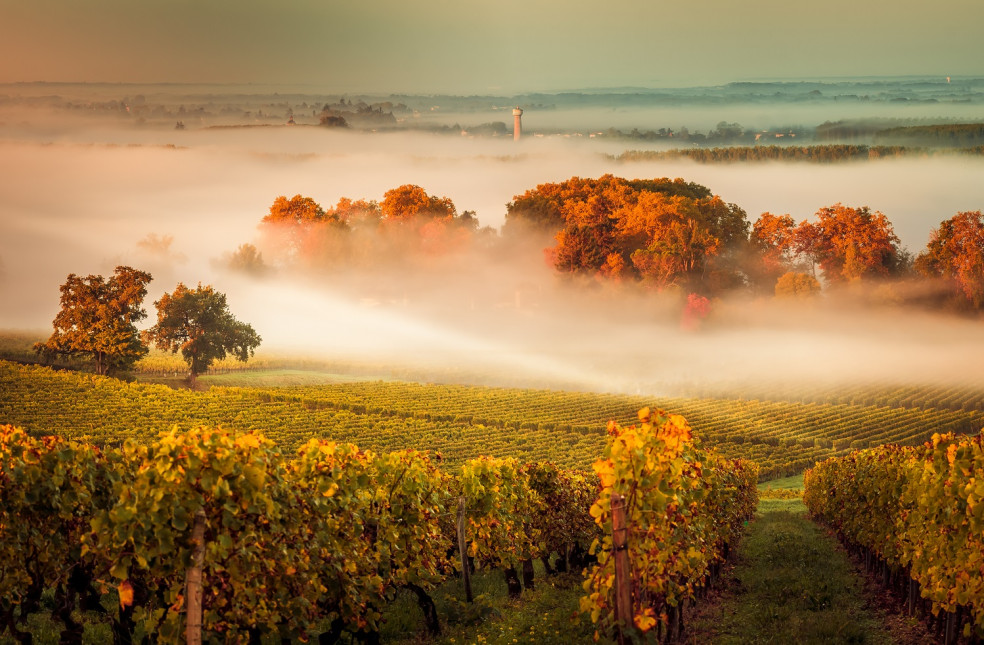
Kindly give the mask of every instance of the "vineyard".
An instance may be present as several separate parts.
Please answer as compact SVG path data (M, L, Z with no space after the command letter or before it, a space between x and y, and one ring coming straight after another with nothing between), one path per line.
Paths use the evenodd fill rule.
M425 630L434 635L443 622L430 593L472 569L503 572L511 596L533 587L533 571L585 571L581 612L603 639L622 631L664 641L680 637L685 609L699 602L758 501L753 482L807 470L805 500L814 516L828 523L870 564L932 615L942 635L981 630L980 544L970 538L981 535L980 437L957 439L952 433L977 433L984 424L979 389L879 386L809 390L790 385L734 388L728 393L691 387L686 396L656 398L598 393L375 381L277 387L221 387L192 391L0 361L0 424L7 424L0 449L3 503L4 597L19 598L0 612L4 630L20 640L31 615L48 610L68 643L85 631L71 610L103 607L93 620L121 643L153 631L167 640L180 640L196 601L202 612L201 628L214 640L295 639L374 635L398 592L413 595ZM783 498L802 494L783 485L762 495ZM56 612L39 600L54 589ZM648 413L651 404L674 413ZM619 535L633 536L621 550Z
M885 584L898 588L910 616L920 612L931 616L939 638L946 643L954 643L959 636L984 636L984 433L975 436L935 435L926 444L910 447L887 445L824 461L806 472L804 501L814 517L832 527L846 544L863 557L869 569L881 576Z
M756 466L744 460L728 460L701 446L682 417L648 409L638 412L640 425L607 427L606 446L591 475L509 458L477 457L456 468L441 469L438 459L412 449L379 454L348 444L312 439L289 457L261 435L197 427L187 431L172 430L149 442L126 441L120 449L52 436L34 438L13 426L0 426L0 554L2 560L0 628L22 643L33 642L27 625L31 616L43 611L62 624L60 643L83 643L86 628L76 610L96 612L96 623L111 630L114 643L139 642L150 636L160 642L261 642L273 636L283 642L337 642L345 634L376 643L383 609L401 588L416 594L428 633L438 635L442 625L428 591L460 571L470 601L469 573L473 566L504 572L511 596L533 587L533 559L541 559L546 570L589 565L581 607L602 634L651 632L667 636L681 629L684 608L701 594L756 507ZM613 547L612 535L631 540L630 559ZM46 590L54 593L54 611L41 603ZM626 513L613 519L617 499Z
M514 457L524 461L552 461L566 468L587 469L603 450L607 421L632 422L636 410L652 404L687 417L708 444L728 457L741 457L758 462L764 479L797 473L825 458L890 442L914 445L925 441L934 433L974 433L984 426L979 394L969 390L873 388L869 391L825 395L825 400L774 400L739 398L666 398L560 391L369 381L329 385L270 388L212 388L206 392L193 392L0 361L0 422L14 424L34 433L54 433L66 438L84 438L97 444L118 444L127 438L149 440L176 426L185 430L202 424L243 431L258 430L288 452L315 438L349 442L378 451L403 450L411 437L414 448L440 453L447 464L458 465L480 455Z

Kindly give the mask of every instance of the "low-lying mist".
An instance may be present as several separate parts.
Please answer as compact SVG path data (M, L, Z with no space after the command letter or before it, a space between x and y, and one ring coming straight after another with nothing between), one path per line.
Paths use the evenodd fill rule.
M982 208L981 160L909 159L830 166L765 164L706 166L685 162L619 164L607 158L612 143L583 138L475 139L411 133L365 133L301 127L167 131L159 129L66 128L30 134L6 123L0 153L0 329L48 329L59 306L59 287L69 273L109 275L119 263L152 272L146 325L154 321L153 301L178 284L209 283L227 295L232 312L263 336L262 350L301 353L309 356L433 366L471 381L652 393L669 384L702 381L790 379L977 382L984 357L980 321L892 309L831 304L833 296L810 305L787 306L767 298L718 300L698 330L681 326L682 295L569 283L547 266L542 251L550 240L513 245L511 254L475 253L417 271L386 270L387 258L379 258L379 271L311 270L275 266L263 277L251 277L225 269L223 260L244 243L263 244L258 224L278 195L306 194L327 208L343 197L380 201L387 189L416 183L432 195L448 196L460 211L475 211L481 226L502 227L508 201L531 187L576 176L679 177L708 186L713 192L745 209L751 222L762 212L789 213L798 221L831 204L867 205L888 215L904 245L918 254L935 225L959 211Z

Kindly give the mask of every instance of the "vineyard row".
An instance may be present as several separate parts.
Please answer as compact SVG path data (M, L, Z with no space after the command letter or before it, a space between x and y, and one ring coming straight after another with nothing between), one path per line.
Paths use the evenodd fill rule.
M885 445L825 461L806 471L804 500L811 514L837 531L843 541L863 555L870 567L880 569L885 583L898 585L907 598L907 610L912 614L924 603L941 633L942 640L952 644L958 635L984 637L984 436L936 435L920 446Z
M34 432L50 432L69 438L84 438L100 444L152 437L173 426L187 429L202 424L240 430L259 430L286 450L294 450L312 437L351 442L382 452L406 448L410 436L415 447L441 453L447 463L458 465L481 454L531 461L549 460L569 468L588 468L603 447L607 421L631 422L634 410L653 402L638 396L371 381L312 387L258 388L213 388L206 392L176 391L169 388L0 362L0 423L12 423ZM984 424L984 415L979 411L908 409L851 405L708 399L661 398L655 404L686 416L710 445L729 457L742 457L757 461L764 479L800 472L819 460L887 442L918 444L937 432L977 432Z
M163 433L153 442L127 441L122 448L103 447L53 436L33 437L12 426L0 426L0 593L7 600L0 609L0 626L21 642L30 642L27 620L42 609L41 596L50 589L55 595L53 618L63 623L62 643L82 643L84 628L75 610L99 610L116 643L143 641L152 635L161 642L177 642L201 628L209 641L306 641L313 636L333 643L346 632L363 638L377 633L383 609L401 588L414 592L432 634L441 629L429 592L444 579L477 566L504 570L511 593L519 594L519 569L528 588L532 583L532 559L541 558L546 568L588 563L582 608L602 630L669 630L735 541L757 502L757 468L747 461L726 459L702 447L681 417L642 410L638 427L609 424L604 455L594 463L595 476L562 469L552 464L480 457L443 471L437 458L412 450L383 453L359 450L355 445L311 439L289 458L260 434L201 428ZM631 626L613 619L611 498L617 494L626 499L632 587Z

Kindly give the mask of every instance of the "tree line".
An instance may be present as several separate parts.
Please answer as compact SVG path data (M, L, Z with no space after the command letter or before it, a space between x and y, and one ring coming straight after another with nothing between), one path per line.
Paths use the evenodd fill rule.
M343 197L330 209L305 196L277 197L261 221L261 246L275 258L274 264L305 269L357 269L367 273L391 268L446 271L475 265L477 259L521 249L520 241L543 240L546 260L561 277L713 297L733 291L801 297L844 285L927 282L932 285L914 303L977 310L984 306L984 218L979 211L961 212L942 222L931 234L927 247L917 255L902 247L889 217L866 206L831 205L820 208L811 219L798 222L789 214L762 213L754 222L737 204L727 203L705 186L680 179L627 179L607 174L596 179L578 177L539 185L516 196L507 204L506 221L500 232L479 225L473 211L459 212L451 198L431 195L418 185L404 185L386 192L381 202ZM227 261L230 267L258 274L272 270L257 245L243 244Z
M831 145L789 146L774 145L738 146L703 148L684 148L661 151L649 150L631 150L612 157L615 161L651 161L688 159L701 163L717 163L763 161L805 161L817 163L828 163L886 158L911 157L924 157L936 153L925 148L899 145L829 144ZM975 153L974 149L963 150L968 153Z
M239 321L231 314L225 296L210 285L199 285L192 290L180 282L173 292L165 294L153 304L157 309L157 323L142 333L134 325L148 316L142 304L152 277L149 273L126 266L117 266L112 276L91 275L83 277L71 273L61 288L60 309L53 321L54 331L47 341L35 343L34 349L45 362L57 356L80 357L91 361L96 374L129 371L137 361L149 353L149 344L173 353L180 351L188 365L192 381L213 363L231 354L241 361L247 361L262 340L250 325Z
M628 180L606 174L598 179L572 178L562 182L542 184L515 197L507 207L505 233L534 229L552 233L555 244L546 251L556 271L567 275L592 277L602 282L633 282L661 290L674 289L711 295L742 289L779 296L812 294L821 290L820 278L829 288L864 282L928 279L940 288L941 297L958 306L980 309L984 302L984 218L980 211L958 213L933 230L928 247L915 257L901 246L890 219L866 206L847 206L840 203L818 209L813 220L797 221L790 215L761 214L752 224L742 208L724 201L705 187L682 179Z
M981 156L984 152L984 145L936 149L920 146L898 145L830 144L828 145L791 146L769 145L716 147L708 148L684 148L660 151L654 150L630 150L618 155L610 156L613 160L629 162L634 161L655 161L689 159L699 163L718 163L780 161L802 161L816 163L830 163L888 158L919 157L958 154Z

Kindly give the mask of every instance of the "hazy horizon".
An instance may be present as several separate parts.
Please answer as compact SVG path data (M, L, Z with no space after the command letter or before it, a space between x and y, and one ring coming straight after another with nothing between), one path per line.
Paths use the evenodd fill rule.
M460 94L562 90L587 87L673 87L715 84L741 79L887 76L898 75L967 76L980 74L984 50L976 29L984 20L984 5L974 0L943 0L932 4L911 0L893 3L890 10L875 1L833 0L816 6L766 0L740 4L719 0L671 5L622 0L601 7L585 0L554 4L503 0L491 5L463 5L445 0L421 0L412 4L390 0L343 4L304 0L283 3L266 0L151 1L95 0L85 3L0 0L4 20L0 28L0 57L13 63L0 72L0 81L302 83L341 93L373 91Z

